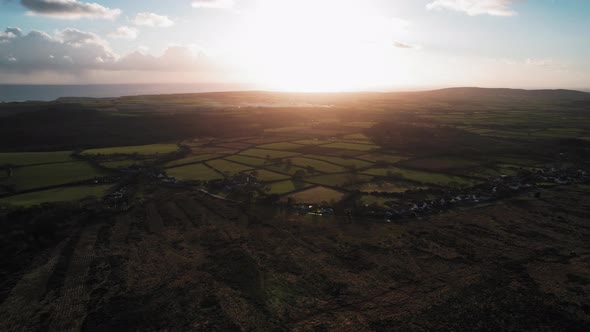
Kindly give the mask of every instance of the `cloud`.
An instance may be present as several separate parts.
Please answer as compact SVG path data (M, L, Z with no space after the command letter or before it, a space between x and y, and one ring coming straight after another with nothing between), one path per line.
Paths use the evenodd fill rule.
M45 32L33 30L27 34L16 35L12 33L6 33L0 36L0 41L3 45L0 49L0 70L11 72L30 72L40 70L77 71L100 68L107 63L112 63L116 61L116 56L110 49L107 43L94 34L70 28L61 31L55 36L51 36Z
M90 71L109 71L113 72L130 71L161 72L188 72L209 73L222 70L222 66L215 59L208 56L193 46L169 46L160 57L147 54L138 51L121 57L111 50L108 43L97 35L93 33L70 28L58 32L52 36L44 32L34 30L25 35L18 28L10 28L0 34L0 73L21 74L28 74L38 72L48 72L81 74Z
M534 58L528 58L525 60L525 64L528 66L537 66L539 67L550 66L554 64L553 60L549 58L540 58L538 59Z
M117 30L109 34L109 37L119 39L127 39L131 40L136 39L139 34L139 30L137 28L126 26L122 26L118 28L117 29Z
M96 3L81 2L76 0L21 0L20 3L29 10L28 15L44 15L58 18L75 19L86 17L113 19L121 14L121 9L113 9L105 7Z
M230 9L234 7L235 1L233 0L193 0L192 5L192 7L197 8L202 8L223 9Z
M134 20L134 24L142 26L157 27L169 27L174 25L176 23L170 19L166 16L160 15L153 13L143 12L137 14Z
M518 14L515 11L511 9L511 6L516 0L435 0L428 4L427 5L427 9L432 10L441 10L443 9L452 10L465 13L471 16L483 15L500 16L514 16Z
M394 41L393 46L397 48L408 49L417 49L418 47L417 45L413 45L396 41Z

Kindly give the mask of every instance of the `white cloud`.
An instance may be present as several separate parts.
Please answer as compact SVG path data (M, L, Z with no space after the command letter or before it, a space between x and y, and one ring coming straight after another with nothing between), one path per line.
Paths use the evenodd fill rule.
M75 0L21 0L20 3L29 10L28 15L44 15L58 18L75 19L86 17L113 19L121 14L121 9L113 9L94 3L83 2Z
M26 34L15 35L11 32L0 33L0 75L6 74L27 74L39 72L72 73L79 74L94 70L116 72L129 71L210 73L222 71L222 66L216 60L197 48L189 45L169 46L162 55L158 56L147 54L146 50L139 51L120 57L111 50L107 42L94 33L69 28L58 32L52 36L44 32L34 30ZM21 31L10 27L9 31Z
M393 45L395 48L408 49L419 49L420 47L421 46L405 43L397 41L395 41L394 40Z
M549 66L554 64L553 60L549 58L528 58L525 60L525 64L528 66Z
M54 37L44 32L34 30L25 35L0 36L0 41L4 44L0 49L0 70L11 72L32 72L40 70L49 70L77 72L89 69L96 69L108 63L115 63L117 56L110 49L107 43L95 34L69 28L58 32Z
M471 16L481 15L502 16L513 16L518 14L510 6L516 1L512 0L435 0L426 5L429 10L441 10L443 9L452 10L465 13Z
M109 34L109 37L113 38L122 39L127 39L132 40L137 38L139 34L139 30L137 28L126 26L122 26L118 28L117 29L117 30Z
M192 7L197 8L203 8L224 9L231 9L235 5L235 1L233 0L193 0L192 5Z
M171 19L166 16L160 15L153 13L144 12L142 13L138 13L133 21L135 25L154 27L169 27L175 24Z

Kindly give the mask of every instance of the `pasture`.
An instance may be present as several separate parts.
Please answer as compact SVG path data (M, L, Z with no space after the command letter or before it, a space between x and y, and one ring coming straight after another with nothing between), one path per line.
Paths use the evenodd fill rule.
M243 164L251 166L262 166L268 163L270 161L263 159L259 158L240 155L233 155L231 156L223 158L225 159L234 162Z
M290 158L292 164L301 167L306 168L311 166L317 171L325 173L330 173L343 172L346 170L344 167L323 161L314 159L299 157Z
M275 143L260 145L256 146L256 148L264 149L279 150L295 150L303 147L303 145L289 142L281 142L279 143Z
M163 154L172 153L178 151L178 146L175 144L150 144L152 145L130 146L113 147L105 148L91 149L83 151L81 155L96 155L100 154L104 155L117 154L138 154L142 155Z
M320 204L325 203L333 203L338 202L342 200L346 194L340 191L320 186L312 188L306 190L295 193L288 196L291 199L296 203Z
M336 157L317 155L305 155L302 157L305 157L324 161L342 166L356 169L368 167L373 165L373 163L357 159L351 158L346 158Z
M323 147L338 149L352 150L359 151L369 151L379 149L379 146L371 144L360 144L356 143L338 142L333 142L335 143L330 143L326 145L323 145Z
M367 175L354 173L352 172L346 172L348 173L329 174L316 176L305 178L306 183L307 182L333 187L343 187L359 183L372 181L373 177Z
M223 175L211 168L204 164L200 163L201 164L195 164L184 166L172 168L166 170L167 175L175 178L179 180L185 180L192 181L196 180L203 181L209 181L213 180L222 179Z
M7 153L0 153L0 166L4 165L21 166L55 163L75 161L71 156L72 152L70 151L60 151L56 152L29 152Z
M428 187L423 186L419 186L412 183L401 181L379 181L375 182L370 182L357 185L348 188L352 190L357 190L368 193L372 192L395 193L400 193L405 192L409 190L428 189Z
M265 159L278 159L290 157L295 156L301 153L286 151L273 150L259 149L249 149L244 151L240 152L240 155L250 156Z
M195 163L197 163L208 160L214 159L219 157L221 155L211 154L203 154L199 155L189 156L187 157L175 160L169 162L164 165L164 168L169 168L177 166Z
M291 176L266 170L262 169L260 169L253 171L249 173L253 175L260 181L265 182L271 182L289 179L291 178Z
M252 169L252 167L236 163L222 159L216 159L205 162L208 166L213 168L223 174L230 175L234 175Z
M86 162L70 162L66 163L59 163L20 167L13 170L13 176L9 178L0 178L0 184L5 185L14 185L17 191L21 191L26 190L70 183L93 179L93 178L106 176L111 174L92 166Z
M28 207L40 204L46 203L65 202L76 201L92 197L100 199L105 195L112 186L110 185L90 185L86 186L80 186L66 187L48 190L39 191L12 196L0 199L0 204L6 204L10 205Z
M265 190L267 194L276 194L280 195L288 193L294 191L303 189L307 187L311 186L311 184L301 182L297 182L290 180L276 182L265 185Z
M448 187L469 186L481 183L481 181L463 177L432 172L420 171L413 170L395 167L390 167L388 168L375 168L364 171L361 173L365 174L377 176L392 177L396 177L408 180L427 184L431 184L444 187Z

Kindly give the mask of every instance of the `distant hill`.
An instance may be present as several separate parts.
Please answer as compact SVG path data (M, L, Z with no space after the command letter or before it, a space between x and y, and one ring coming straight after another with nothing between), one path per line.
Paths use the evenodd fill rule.
M455 88L448 88L436 90L415 92L417 94L434 97L459 98L474 98L472 97L481 98L533 98L556 99L590 99L590 93L575 90L555 89L530 90L520 89L494 88L460 87Z

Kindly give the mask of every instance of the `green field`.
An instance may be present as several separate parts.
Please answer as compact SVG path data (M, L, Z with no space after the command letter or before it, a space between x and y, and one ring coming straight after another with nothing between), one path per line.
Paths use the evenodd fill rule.
M361 144L353 143L339 142L335 142L322 146L325 147L339 149L343 149L361 151L370 151L372 150L379 149L379 146L371 144Z
M427 158L408 160L399 164L406 167L422 169L427 170L441 170L459 168L463 168L474 167L483 163L479 161L447 157L449 158Z
M372 153L370 154L364 154L357 157L359 159L365 160L373 162L393 164L398 162L401 161L408 159L409 158L404 156L398 155L385 154L377 153Z
M447 187L453 187L462 185L471 186L482 182L474 179L438 173L412 170L394 167L388 168L375 168L362 172L365 174L377 176L391 176L398 177L409 180L428 184L432 184Z
M207 165L215 169L223 174L228 174L232 175L237 174L244 171L251 170L252 167L239 164L222 159L217 159L206 162Z
M260 181L265 182L270 182L283 180L290 179L290 176L288 175L278 173L262 169L257 169L259 170L255 170L256 174L256 178ZM255 172L254 171L249 173L251 174Z
M0 153L0 166L5 165L22 166L40 164L52 163L65 162L76 161L71 156L72 152L68 151L61 151L57 152L34 152L12 153Z
M18 195L0 199L0 203L5 204L28 207L44 203L62 202L75 201L91 197L102 198L111 187L111 185L94 185L92 186L83 186L67 187L55 189L40 191Z
M351 158L346 158L326 156L316 155L304 155L304 157L308 157L310 158L317 159L336 164L346 167L363 168L368 167L373 165L373 163L357 159Z
M291 142L294 143L304 145L319 145L328 144L332 142L333 141L327 140L321 140L317 139L313 140L312 139L308 139L306 140L299 140Z
M354 190L358 190L362 192L374 192L395 193L399 193L404 192L408 190L428 189L428 187L419 186L409 183L402 181L380 181L378 182L370 182L361 184L348 188Z
M273 164L275 165L270 165L264 166L264 168L275 172L282 173L282 174L295 175L296 172L300 170L306 173L307 173L307 170L301 167L294 166L290 166L286 164L279 165L277 164Z
M239 154L254 157L266 159L277 159L295 156L301 154L296 152L284 151L273 150L255 149L250 149L243 151Z
M175 144L151 144L153 145L131 146L114 147L106 148L94 149L86 150L81 153L84 155L94 155L101 154L105 155L114 154L139 154L144 155L159 154L163 154L175 152L178 150L178 146Z
M280 195L288 193L293 191L303 189L312 185L305 183L296 183L290 180L285 180L287 181L275 182L265 186L271 190L266 191L267 194L276 194Z
M357 134L350 134L343 137L341 137L345 140L362 141L370 141L369 137L365 135L360 133L355 133Z
M352 173L341 173L337 174L332 174L322 175L305 178L306 182L334 187L341 187L351 185L358 183L366 182L370 181L374 178L368 175Z
M0 184L9 185L15 185L17 191L39 188L81 181L109 175L109 173L96 168L85 162L71 162L67 163L63 163L29 166L14 169L12 178L0 178Z
M336 202L340 201L345 195L345 193L325 187L319 186L289 195L288 198L291 198L296 203L303 203L316 204Z
M262 166L268 163L268 160L259 158L246 156L238 155L234 155L224 158L225 159L234 162L252 166Z
M173 168L167 169L167 175L173 177L179 180L194 180L207 181L219 179L223 179L223 175L211 168L204 164L194 164L190 165Z
M298 149L303 147L303 145L287 142L278 142L280 143L275 143L260 145L256 146L256 148L264 149L281 150L293 150Z
M165 168L175 167L176 166L188 164L201 162L203 161L217 158L220 155L212 154L202 154L204 155L199 155L184 157L186 158L179 159L169 162L164 165Z
M299 166L305 168L309 166L313 167L317 171L326 173L330 173L343 172L346 170L344 167L329 163L324 161L306 158L300 157L295 157L290 159L293 165Z

